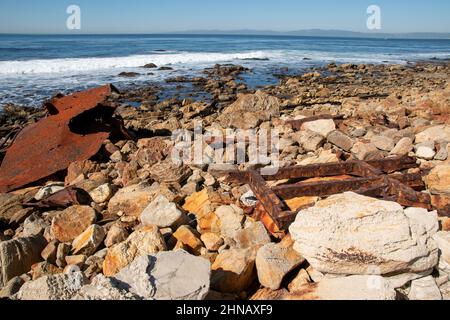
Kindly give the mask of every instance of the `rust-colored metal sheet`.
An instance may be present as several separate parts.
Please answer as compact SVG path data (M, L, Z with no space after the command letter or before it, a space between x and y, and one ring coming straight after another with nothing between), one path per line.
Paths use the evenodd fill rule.
M8 192L40 180L65 169L73 162L87 159L95 155L99 150L104 140L108 138L118 121L113 118L114 108L106 103L106 98L118 90L110 85L104 86L66 96L54 98L46 107L50 115L34 124L30 125L22 130L8 149L0 168L0 192Z

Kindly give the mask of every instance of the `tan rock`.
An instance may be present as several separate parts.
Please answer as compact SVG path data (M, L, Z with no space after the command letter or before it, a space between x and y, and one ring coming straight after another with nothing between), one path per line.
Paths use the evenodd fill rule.
M288 286L289 291L291 292L295 292L301 290L301 288L308 284L312 283L312 279L310 277L308 273L305 269L301 269L295 278L291 282Z
M46 261L52 264L55 264L56 262L57 249L59 244L60 243L56 240L54 240L49 243L48 244L41 253L41 257Z
M70 242L72 241L85 230L96 221L96 215L95 210L88 206L73 206L66 209L60 213L56 215L53 219L51 227L52 232L55 238L61 242Z
M380 152L374 144L370 143L356 142L358 143L355 143L351 151L357 158L357 159L366 161L370 160L379 159L380 157Z
M100 204L107 202L112 196L113 194L113 190L112 186L108 183L101 185L93 190L89 193L92 199L95 203Z
M240 293L248 289L254 280L256 275L254 265L255 267L255 251L252 249L232 249L221 252L217 257L212 267L212 272L211 285L212 289L225 293Z
M190 251L194 253L198 252L203 245L202 241L199 239L200 235L197 231L188 226L182 226L177 229L177 230L173 235L178 241L182 243L187 247L188 247Z
M96 225L92 225L88 228L73 241L72 245L73 253L77 255L82 254L89 256L95 253L97 249L100 245L105 237L105 233L104 229L100 226Z
M201 239L207 249L211 251L218 251L220 247L224 244L224 239L222 238L218 235L214 233L205 233L201 235Z
M108 204L108 212L111 214L117 214L120 212L128 216L139 217L142 212L150 203L156 196L155 189L151 186L145 183L142 183L137 185L133 185L120 189L110 200Z
M107 233L105 241L105 246L109 248L110 247L121 242L126 240L128 238L129 234L129 233L125 227L118 224L114 224Z
M322 119L324 120L320 120L309 122L305 122L307 123L303 124L302 129L311 131L321 135L323 137L327 137L328 135L329 134L335 130L336 130L336 126L334 121L330 119Z
M408 137L404 137L399 141L391 152L392 155L397 155L401 156L409 154L413 149L414 147L412 139Z
M416 143L420 144L421 143L427 142L446 141L450 141L450 126L448 125L441 125L437 126L431 127L421 132L416 135Z
M77 266L81 268L83 266L87 259L87 256L85 255L73 255L69 256L66 256L65 258L67 266Z
M426 184L428 189L430 190L432 194L441 194L445 195L450 196L450 165L440 165L435 167L425 179Z
M141 222L145 225L156 225L161 228L172 227L176 229L180 226L189 223L189 218L178 208L176 204L171 202L164 196L160 195L147 206L142 213L140 217Z
M215 213L220 221L220 228L222 236L227 237L234 238L236 232L242 229L243 223L245 218L243 210L235 205L230 205L228 206L221 206L216 209Z
M250 225L250 226L242 230L240 230L235 233L234 240L236 241L237 247L242 249L253 248L258 248L267 244L271 242L270 237L263 223L261 222L257 222Z
M104 274L107 276L112 276L114 275L138 257L145 255L150 255L166 250L166 245L161 234L156 226L148 226L131 234L127 240L115 245L109 249L104 261L103 268Z

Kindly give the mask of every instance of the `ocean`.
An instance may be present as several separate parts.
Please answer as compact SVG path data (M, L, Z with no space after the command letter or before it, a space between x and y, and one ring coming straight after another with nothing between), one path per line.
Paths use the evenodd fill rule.
M331 62L344 63L405 63L430 59L450 59L450 40L419 40L299 37L289 36L183 35L75 35L68 36L8 35L0 35L0 108L8 103L34 107L39 106L47 99L57 93L68 93L111 82L120 89L124 89L154 84L164 84L166 79L178 76L198 76L204 68L227 63L239 64L252 69L245 80L252 88L277 82L277 78L273 75L281 72L300 73L311 67L324 65ZM166 71L154 69L145 69L141 67L149 62L160 66L170 66L174 70ZM139 76L131 78L118 77L120 72L137 72Z

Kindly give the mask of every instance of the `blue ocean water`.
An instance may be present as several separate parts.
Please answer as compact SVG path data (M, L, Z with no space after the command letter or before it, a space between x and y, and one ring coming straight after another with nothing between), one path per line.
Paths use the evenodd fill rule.
M254 71L247 78L251 86L263 85L277 81L272 75L287 67L293 73L298 73L310 67L333 62L370 63L402 63L433 58L442 59L450 59L450 40L410 40L296 37L290 36L184 35L72 35L68 36L0 35L0 106L10 103L32 106L40 106L45 99L59 92L67 93L110 82L121 88L135 87L153 83L163 83L166 78L182 75L187 76L198 75L205 67L211 67L217 63L236 63L250 68ZM147 63L173 67L174 71L164 71L140 68ZM116 76L123 71L141 73L140 77L124 78Z

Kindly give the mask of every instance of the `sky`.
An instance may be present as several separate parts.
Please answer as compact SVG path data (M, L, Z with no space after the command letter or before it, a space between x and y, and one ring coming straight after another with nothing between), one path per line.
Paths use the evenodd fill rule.
M450 32L450 0L444 0L327 0L173 0L69 0L0 0L0 33L114 33L155 33L198 30L236 30L247 29L258 30L291 31L317 28L369 32L365 23L369 16L366 11L369 5L378 5L381 9L381 32L393 33L414 32ZM74 4L81 8L81 30L67 30L66 21L69 16L66 12L68 6Z

